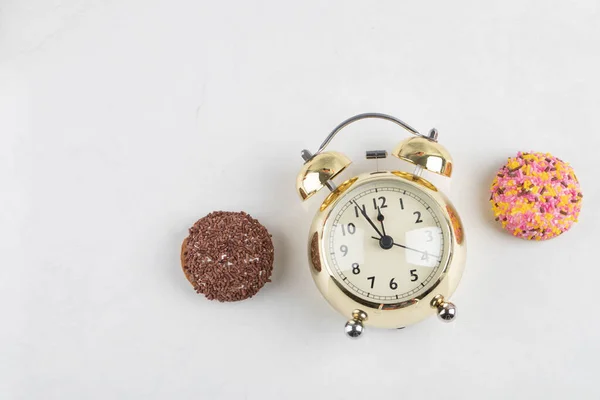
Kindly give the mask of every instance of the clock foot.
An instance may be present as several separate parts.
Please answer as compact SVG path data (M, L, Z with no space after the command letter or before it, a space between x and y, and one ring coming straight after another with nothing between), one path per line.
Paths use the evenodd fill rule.
M453 303L445 301L444 296L438 295L433 298L431 305L432 307L437 309L437 314L439 319L444 322L449 322L453 321L456 317L457 311L456 307Z
M352 315L352 319L347 322L345 326L345 332L348 337L355 339L360 337L364 331L364 327L363 322L367 320L368 318L367 314L361 310L354 310Z

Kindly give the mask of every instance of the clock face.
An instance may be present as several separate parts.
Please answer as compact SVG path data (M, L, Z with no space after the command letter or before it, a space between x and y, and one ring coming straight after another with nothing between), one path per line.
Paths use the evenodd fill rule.
M433 286L441 274L448 259L450 230L437 203L422 191L398 179L382 179L365 183L352 189L339 200L328 218L323 237L329 268L338 284L345 290L366 301L383 304L399 303L415 298Z

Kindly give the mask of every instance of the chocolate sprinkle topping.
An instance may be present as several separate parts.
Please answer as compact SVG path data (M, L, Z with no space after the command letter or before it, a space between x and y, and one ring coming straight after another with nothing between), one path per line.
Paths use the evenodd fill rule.
M183 243L181 257L182 267L187 278L193 286L197 293L202 293L210 300L215 299L222 302L238 301L252 297L270 280L274 258L274 252L271 236L265 227L245 212L224 212L220 211L211 213L197 221L189 231L189 235Z

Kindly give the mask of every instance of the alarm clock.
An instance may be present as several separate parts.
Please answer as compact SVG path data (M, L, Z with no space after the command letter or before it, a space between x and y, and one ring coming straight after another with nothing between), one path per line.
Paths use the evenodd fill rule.
M308 235L308 257L311 274L318 289L333 308L346 318L345 333L352 338L360 337L366 326L395 329L406 327L435 314L444 322L453 321L457 314L456 306L449 301L459 282L465 265L466 253L465 233L459 216L453 205L439 189L422 175L426 170L450 179L454 163L447 150L438 143L438 132L433 128L428 135L423 135L399 119L385 114L365 113L348 119L337 126L327 137L314 154L305 149L300 153L305 163L297 177L296 188L302 200L306 200L325 187L330 191L315 215ZM337 184L335 179L352 161L343 153L325 150L335 136L348 125L367 118L376 118L393 122L413 135L400 142L391 155L415 165L412 172L399 170L365 172ZM367 159L387 158L386 150L369 150L365 152Z

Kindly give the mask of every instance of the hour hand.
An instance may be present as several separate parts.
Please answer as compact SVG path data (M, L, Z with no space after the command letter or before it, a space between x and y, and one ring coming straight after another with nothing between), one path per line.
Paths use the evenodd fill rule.
M383 237L384 236L373 222L367 214L365 209L364 211L358 204L357 204L355 200L352 200L352 201L358 209L363 216L374 229L380 237Z
M378 214L377 218L381 225L382 230L383 234L383 236L386 236L385 225L384 227L384 222L383 222L385 218L384 217L379 206L378 208L377 206Z

